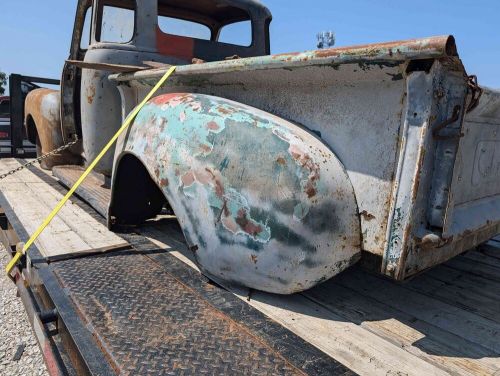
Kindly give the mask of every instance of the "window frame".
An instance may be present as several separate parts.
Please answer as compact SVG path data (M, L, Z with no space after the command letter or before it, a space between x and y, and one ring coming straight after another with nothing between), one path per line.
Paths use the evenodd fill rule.
M194 17L191 18L183 17L179 14L166 14L164 10L166 6L160 6L160 0L157 0L157 17L167 17L185 21L197 23L205 26L211 30L211 36L210 40L190 37L185 38L191 38L196 40L209 41L224 45L250 49L255 47L255 39L256 27L254 15L250 12L246 12L247 18L243 18L235 21L234 20L228 23L211 23L209 18L202 15L198 18ZM222 29L227 26L240 22L244 22L249 20L251 27L250 31L251 33L251 43L247 46L222 42L218 40ZM163 34L184 37L186 36L167 33L165 31L161 30Z
M159 30L164 34L177 36L185 38L190 38L198 40L209 41L217 41L213 39L215 34L213 27L214 26L212 26L200 21L196 21L179 17L174 17L170 15L164 15L160 14L160 12L158 9L157 20L157 25ZM210 33L210 38L208 39L204 39L183 35L170 33L162 29L159 24L160 17L167 18L180 21L188 22L200 25L206 27Z
M94 12L94 8L92 4L85 9L85 16L81 25L80 38L80 40L78 44L78 48L80 52L85 53L91 45L93 40L93 26ZM88 45L86 49L82 48L82 43L84 36L86 18L89 11L90 10L89 32L88 37Z
M244 20L238 21L237 21L226 24L221 24L218 29L217 31L217 35L214 41L222 44L239 47L244 48L250 48L254 47L254 35L255 37L254 29L255 27L253 18L252 18ZM248 45L232 44L234 43L223 42L219 40L221 32L225 27L236 24L243 22L250 22L250 44Z

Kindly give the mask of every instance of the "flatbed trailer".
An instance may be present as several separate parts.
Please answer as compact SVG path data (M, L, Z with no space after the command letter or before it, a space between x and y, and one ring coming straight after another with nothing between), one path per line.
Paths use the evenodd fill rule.
M23 264L15 273L16 284L51 375L96 375L221 374L281 374L444 375L449 374L500 375L500 240L493 240L421 275L404 284L397 283L355 267L308 291L288 296L269 294L228 285L205 278L196 267L175 219L165 214L140 226L128 228L117 234L107 231L104 218L109 193L100 187L99 176L93 175L82 187L31 250ZM56 168L53 175L37 167L31 167L0 181L1 237L8 251L14 252L17 242L26 242L32 230L52 208L79 174L78 166ZM0 173L24 162L17 159L1 159ZM84 201L93 200L92 207Z

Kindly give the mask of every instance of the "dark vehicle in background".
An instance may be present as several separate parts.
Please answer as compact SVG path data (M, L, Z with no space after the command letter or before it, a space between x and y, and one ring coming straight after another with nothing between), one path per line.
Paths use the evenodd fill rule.
M11 149L10 148L10 97L6 96L0 96L0 157L6 155L10 154Z
M10 96L0 96L0 157L34 157L36 154L36 146L28 140L24 123L24 103L27 95L32 91L41 87L33 82L41 82L51 84L58 84L57 80L40 79L35 77L27 77L12 73L9 77L9 86Z
M0 96L0 115L2 118L11 116L10 115L10 97L6 96Z

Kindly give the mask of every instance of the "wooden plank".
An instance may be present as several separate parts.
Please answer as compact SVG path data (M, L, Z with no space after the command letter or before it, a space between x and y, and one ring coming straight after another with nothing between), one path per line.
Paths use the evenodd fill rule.
M282 296L258 292L254 292L251 299L248 303L285 327L339 361L357 373L364 375L379 375L396 374L419 375L449 375L449 373L413 355L373 333L339 316L301 295ZM231 290L242 299L246 299L248 290L232 287Z
M175 242L184 246L187 247L185 238L183 234L180 226L175 216L167 215L159 215L156 219L148 222L149 223L153 223L155 228L160 231L171 239Z
M499 269L496 267L488 265L483 263L479 263L472 260L460 257L455 258L450 260L445 264L449 267L462 271L466 272L470 274L479 276L493 281L500 282L500 276Z
M29 167L37 170L52 178L53 177L52 172L51 170L47 170L42 168L40 164L41 163L36 163ZM23 163L26 163L32 161L32 159L25 159Z
M116 246L117 236L110 236L110 232L104 225L96 226L96 220L89 215L85 216L80 215L82 211L78 206L68 203L61 209L60 214L64 219L64 223L88 245L91 247L98 244L99 248L114 247ZM53 189L45 189L41 190L37 190L38 194L38 198L49 204L52 210L52 205L56 206L62 197L60 193ZM124 243L123 239L120 243Z
M78 188L75 193L79 197L90 205L101 215L106 218L111 197L111 190L103 187L102 186L104 182L103 178L91 173ZM53 168L53 174L64 186L71 188L83 173L85 169L80 166L58 166Z
M354 267L352 272L339 275L336 280L341 285L352 289L361 294L372 298L393 308L414 316L419 319L488 349L492 351L496 356L500 356L500 324L438 300L417 292L388 280L361 271Z
M40 236L39 244L41 253L48 258L55 256L60 256L61 254L77 252L81 253L94 248L98 245L104 247L116 245L117 241L110 237L103 237L98 235L102 230L82 220L78 213L73 213L71 207L62 209L60 213ZM48 215L57 203L57 199L50 207L46 202L41 201L48 192L44 192L46 185L42 184L31 184L32 188L35 185L39 186L38 190L22 189L9 189L4 186L2 191L16 213L28 233L33 233ZM79 221L77 222L69 222L70 217ZM85 236L81 236L85 231L90 231ZM22 205L18 200L22 198ZM120 243L124 243L121 239Z
M482 294L480 289L473 286L464 287L451 284L429 277L424 274L404 285L406 287L418 292L448 303L496 322L500 323L500 299L493 299Z
M169 69L173 65L164 63L153 61L143 61L142 63L145 65L154 69Z
M99 223L81 208L69 201L39 237L36 244L43 256L50 258L57 258L69 254L84 254L88 252L95 252L97 248L102 251L127 246L126 242ZM0 188L12 208L28 233L33 233L62 198L61 194L33 173L25 169L1 181ZM19 166L20 163L13 159L5 159L0 161L0 171L6 171Z
M303 294L349 321L357 324L414 355L443 369L453 374L490 375L500 370L500 360L482 359L491 356L491 351L418 319L413 316L392 308L369 297L363 296L352 290L340 285L336 284L335 278Z
M39 200L36 195L36 191L32 190L25 185L18 183L1 182L0 187L3 194L7 200L26 230L28 234L34 233L42 222L50 213L52 209ZM44 256L51 256L57 254L65 249L69 251L85 249L89 246L76 234L69 228L60 216L57 216L39 237L36 242L37 247ZM31 183L30 186L34 186L37 183Z
M495 242L491 241L485 244L484 244L479 247L478 252L479 252L486 255L500 260L500 242L494 241Z
M498 275L500 275L500 258L493 257L485 253L478 250L473 250L463 254L462 257L477 262L486 264L492 267L494 267L498 268Z
M159 224L157 221L150 221L143 225L137 228L138 232L160 248L163 249L197 271L200 272L195 260L193 253L188 250L186 245L183 241L178 239L180 237L172 234L175 230L171 229L177 225L164 220L161 220Z
M500 282L492 281L482 277L474 275L442 265L426 271L425 276L456 286L465 290L471 289L473 292L481 295L491 300L500 299Z

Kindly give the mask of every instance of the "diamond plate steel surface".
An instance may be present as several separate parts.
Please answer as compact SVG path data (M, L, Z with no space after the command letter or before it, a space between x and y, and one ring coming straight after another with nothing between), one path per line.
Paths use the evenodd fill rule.
M51 299L57 301L58 310L65 313L64 323L85 361L95 375L107 374L101 356L105 355L116 371L124 375L131 374L245 374L249 375L306 373L311 376L322 375L356 376L356 374L334 359L255 309L231 293L210 283L200 274L138 234L128 232L120 234L137 251L122 251L112 254L54 262L38 271L44 275L44 283L51 285ZM195 309L199 304L205 311L190 313L196 320L183 327L192 334L190 338L178 328L173 327L173 333L163 326L157 331L159 321L149 314L156 312L162 320L164 315L171 314L170 320L185 316L181 309ZM53 188L65 195L66 190L52 178L34 167L29 169ZM84 202L75 198L73 202L92 216L97 222L105 223L102 217ZM202 313L222 326L210 327L200 319ZM186 336L185 343L176 344L170 337ZM225 341L219 341L221 329L225 325L226 332ZM194 361L195 350L200 351L198 360ZM155 344L161 339L166 340L162 346ZM131 328L137 322L143 326L135 329ZM106 327L110 319L115 327ZM157 306L166 305L165 312ZM100 302L101 306L95 306L94 301ZM180 360L189 364L184 367ZM80 318L76 317L75 311L79 312ZM36 246L31 252L37 253Z
M80 314L117 371L122 374L137 375L157 375L184 374L195 375L232 374L265 375L273 374L286 375L303 373L253 332L212 306L194 290L183 283L147 257L137 253L124 252L103 257L93 257L64 261L53 264L54 272L71 297Z

